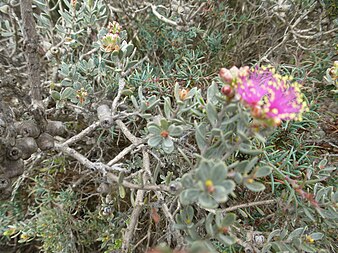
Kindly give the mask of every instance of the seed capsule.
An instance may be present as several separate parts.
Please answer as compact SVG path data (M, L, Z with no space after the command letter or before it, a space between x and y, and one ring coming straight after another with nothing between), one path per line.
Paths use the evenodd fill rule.
M39 148L43 151L49 150L53 148L54 148L54 138L49 134L45 132L46 133L42 133L37 139L36 142Z
M31 137L36 138L39 136L40 132L40 130L35 122L31 120L26 121L15 123L15 127L17 131L17 133L25 137Z
M34 153L37 151L38 147L36 142L34 138L30 137L26 137L24 138L20 138L16 140L16 147L19 148L22 152L22 159L26 160L27 159Z
M105 105L101 105L97 108L97 112L100 123L103 128L107 128L106 129L111 127L113 122L112 115L112 113L109 107L110 106L103 104Z
M62 121L48 121L46 129L46 132L52 136L61 136L65 134L66 130L66 129Z
M9 185L10 187L10 179L4 176L5 175L0 175L0 190L7 188Z
M5 175L6 177L10 178L20 176L24 171L24 163L22 159L19 159L15 161L7 160L6 158L3 163L1 168L0 166L0 173Z
M14 161L20 159L22 156L22 151L17 147L11 147L7 148L7 157L9 160L13 160Z

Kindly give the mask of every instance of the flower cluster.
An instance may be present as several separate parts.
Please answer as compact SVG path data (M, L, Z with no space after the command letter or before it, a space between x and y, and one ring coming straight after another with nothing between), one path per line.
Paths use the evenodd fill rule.
M220 77L227 85L222 88L223 94L229 94L229 89L234 89L241 100L246 106L250 108L253 116L257 119L264 120L272 125L279 125L282 120L301 120L302 113L308 110L306 103L303 99L303 95L300 91L300 84L292 80L292 77L278 75L273 68L264 66L250 69L246 66L239 69L233 66L230 70L222 68L220 72Z
M121 26L115 21L112 22L114 23L109 22L108 27L108 32L101 40L101 45L102 49L106 52L112 52L121 50L119 45L120 43L120 38L119 33L121 30Z

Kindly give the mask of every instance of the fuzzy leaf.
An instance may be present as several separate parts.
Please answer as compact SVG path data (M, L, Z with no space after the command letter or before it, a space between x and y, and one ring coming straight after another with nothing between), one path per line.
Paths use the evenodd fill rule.
M319 232L314 232L316 233L313 233L310 235L312 239L317 240L319 240L323 238L324 236L324 234Z
M183 131L183 128L180 126L176 126L172 124L172 125L169 126L168 131L170 136L176 137L182 135Z
M202 206L200 207L211 209L217 208L218 206L218 204L210 195L206 193L201 193L203 194L200 194L198 198L198 203Z
M244 183L247 188L252 191L256 192L263 191L265 188L264 184L255 181L251 183L246 182Z
M231 245L235 243L236 243L236 238L230 236L222 235L224 234L219 234L217 237L221 242L222 243L226 245Z
M227 213L222 221L222 225L223 227L227 227L233 225L236 219L236 215L233 213Z
M268 166L264 166L259 168L258 169L255 174L256 177L264 177L268 175L272 172L272 168Z
M215 126L217 124L218 118L216 109L214 105L209 102L208 104L207 102L206 109L208 119L212 126Z
M197 189L186 189L181 192L179 197L180 199L181 204L184 205L192 204L192 203L196 202L199 196L200 191Z
M151 136L148 140L148 144L150 147L154 147L158 146L161 142L163 138L161 136L155 135L157 136Z

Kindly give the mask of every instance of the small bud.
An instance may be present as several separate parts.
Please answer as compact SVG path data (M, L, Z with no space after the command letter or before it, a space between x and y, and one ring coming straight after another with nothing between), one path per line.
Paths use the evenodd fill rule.
M100 124L103 128L107 129L111 127L113 123L112 114L111 110L110 110L109 106L104 104L105 105L100 105L97 109L98 119L99 117Z
M208 192L209 193L213 193L215 190L214 184L213 184L212 180L208 179L207 181L206 179L205 185Z
M184 101L187 97L189 90L184 89L180 89L182 90L179 90L179 96L180 100Z
M165 130L164 130L159 134L164 138L168 138L169 134L169 132Z
M236 66L234 66L230 68L230 71L233 77L236 78L237 78L240 71Z
M231 84L234 78L233 77L232 73L230 72L231 71L225 68L221 68L219 74L220 78L226 83Z
M234 90L231 86L227 85L223 86L221 89L221 93L229 98L233 98L235 94Z

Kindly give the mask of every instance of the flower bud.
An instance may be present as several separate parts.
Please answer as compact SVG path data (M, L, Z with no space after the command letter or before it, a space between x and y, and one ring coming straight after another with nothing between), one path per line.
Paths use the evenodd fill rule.
M221 93L226 96L230 98L233 98L235 94L234 90L231 86L227 85L223 86L221 89Z
M240 71L236 66L234 66L230 68L230 71L233 77L236 78L237 78L238 75Z
M232 83L233 79L234 79L232 73L230 72L231 71L225 68L221 68L219 74L220 78L226 83L230 83L228 84Z
M188 94L189 90L184 89L180 89L179 92L179 98L183 101L186 99Z

